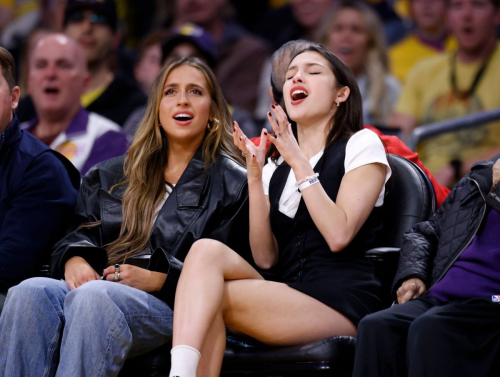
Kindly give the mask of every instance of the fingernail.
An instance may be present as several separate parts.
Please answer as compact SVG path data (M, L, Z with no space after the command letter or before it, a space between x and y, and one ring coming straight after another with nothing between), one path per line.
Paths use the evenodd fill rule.
M267 131L264 131L264 135L267 136L268 135Z
M275 101L274 106L278 106L278 103L276 102Z
M252 154L252 157L255 158L255 154Z
M272 108L275 109L275 105L273 105L275 104L271 105Z
M242 139L241 135L239 138L240 142Z
M236 132L236 127L233 127L233 131Z
M268 116L271 116L271 112L269 110L267 113Z

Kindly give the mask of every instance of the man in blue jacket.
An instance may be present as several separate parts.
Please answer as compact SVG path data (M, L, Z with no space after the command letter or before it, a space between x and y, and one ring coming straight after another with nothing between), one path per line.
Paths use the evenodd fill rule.
M0 47L0 313L6 297L7 290L25 279L36 275L41 265L48 261L53 244L63 236L75 206L80 180L79 173L67 159L51 149L26 132L20 130L17 118L14 114L20 95L20 89L15 84L15 64L12 55L6 50Z

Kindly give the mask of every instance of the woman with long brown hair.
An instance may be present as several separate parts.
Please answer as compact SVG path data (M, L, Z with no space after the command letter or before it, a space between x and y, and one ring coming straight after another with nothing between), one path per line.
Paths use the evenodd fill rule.
M365 124L377 126L386 126L400 92L400 85L397 79L390 74L388 54L382 22L376 12L372 9L365 2L356 0L342 0L335 4L331 12L325 19L319 30L317 40L341 59L353 72L360 90L363 104L363 116Z
M171 334L172 307L177 281L183 261L194 241L207 237L230 245L244 255L248 249L248 194L246 173L241 155L232 142L233 125L226 102L212 72L206 65L194 58L184 58L173 62L161 71L154 83L146 112L127 155L101 163L88 172L82 183L72 229L55 247L51 268L52 276L63 280L36 278L27 280L10 290L0 323L0 375L23 376L117 375L127 357L145 352L166 342ZM145 269L144 260L149 262Z
M257 266L264 269L279 265L282 282L267 281L247 262L227 246L214 240L200 240L195 243L187 256L176 292L171 377L218 376L225 347L225 327L250 336L265 344L279 346L302 344L337 335L355 335L359 320L377 309L379 285L373 274L373 267L364 259L364 252L374 246L380 229L385 184L391 173L383 144L374 132L362 129L361 97L350 69L333 54L319 45L314 44L293 56L287 71L283 92L287 113L275 102L268 116L275 132L273 137L263 129L259 147L255 147L236 126L234 134L235 143L246 157L250 206L250 240L252 255ZM265 167L265 141L270 141L276 149ZM288 115L294 124L289 124Z

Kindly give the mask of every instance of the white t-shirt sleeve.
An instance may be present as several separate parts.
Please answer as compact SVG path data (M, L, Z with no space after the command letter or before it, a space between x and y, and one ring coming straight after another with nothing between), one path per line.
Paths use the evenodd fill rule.
M392 173L390 166L388 162L386 152L381 140L372 130L364 129L353 135L348 141L346 148L346 152L344 164L345 174L361 166L373 163L380 163L386 166L386 174L385 181L379 196L375 205L377 207L382 206L385 193L385 186Z

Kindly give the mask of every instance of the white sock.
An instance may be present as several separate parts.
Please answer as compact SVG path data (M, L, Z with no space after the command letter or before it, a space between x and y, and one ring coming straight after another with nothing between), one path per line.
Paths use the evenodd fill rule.
M200 352L196 349L192 347L185 345L178 345L180 346L173 347L171 351L171 368L170 372L169 377L196 377L197 368L201 356Z

